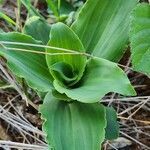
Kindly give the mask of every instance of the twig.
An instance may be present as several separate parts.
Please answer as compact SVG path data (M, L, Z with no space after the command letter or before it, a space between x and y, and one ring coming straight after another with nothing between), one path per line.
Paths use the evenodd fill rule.
M32 125L18 117L9 112L2 108L4 107L0 106L0 118L4 120L10 124L14 126L18 126L18 127L28 131L36 133L42 136L45 136L45 134L41 131Z
M149 97L146 101L144 101L142 105L135 111L127 118L130 118L138 112L150 99Z
M149 124L150 126L150 121L146 121L134 119L124 117L118 116L119 119L128 120L134 120L134 121L146 124Z
M146 99L150 98L150 96L141 96L139 97L133 97L121 98L117 98L113 100L116 101L121 101L121 102L125 101L129 102L130 100L132 102L145 101L144 99ZM102 102L108 102L111 100L107 98L108 99L104 99L100 101Z
M9 82L18 92L21 96L23 100L24 99L26 101L27 107L28 105L28 101L26 95L24 94L23 93L15 82L10 76L5 69L1 64L0 62L0 68L1 70L7 78Z
M73 53L76 53L78 51L76 50L72 50L58 47L44 45L36 44L29 43L15 42L4 41L0 41L0 44L6 49L8 48L3 44L12 45L21 45L19 46L23 45L21 46L27 46L41 48L46 48L49 49L47 48L51 49L61 51Z
M140 145L148 149L149 150L150 150L150 147L149 147L146 145L138 141L125 133L121 131L120 132L121 134L135 142Z
M43 145L26 144L22 143L8 141L4 141L0 140L0 146L3 147L8 146L6 147L13 148L19 148L17 149L21 148L25 149L29 149L32 150L30 149L35 150L43 150L48 149L48 147Z
M27 107L29 103L33 108L35 108L37 111L38 109L38 108L34 103L29 100L25 94L20 88L14 80L14 79L11 78L11 77L7 72L1 63L1 60L0 63L0 69L4 74L7 78L10 85L12 85L20 95L21 96L23 100L25 100Z

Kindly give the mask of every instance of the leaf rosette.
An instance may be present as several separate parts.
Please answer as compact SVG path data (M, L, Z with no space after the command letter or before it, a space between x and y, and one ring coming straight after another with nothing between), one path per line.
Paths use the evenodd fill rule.
M114 63L104 59L91 56L86 56L85 50L80 40L76 34L70 28L65 25L61 23L54 24L51 29L50 39L47 46L59 47L59 50L49 48L45 51L47 52L46 59L50 72L53 77L53 85L56 91L62 94L66 94L70 99L79 101L85 103L93 103L97 102L106 94L110 92L115 92L119 93L123 95L134 95L135 92L124 72ZM48 55L51 54L56 54L54 55Z
M0 42L2 46L0 48L0 54L7 58L8 66L17 76L25 78L30 87L40 92L46 92L47 94L42 105L41 104L40 111L44 120L45 120L43 128L47 135L47 140L49 144L57 150L98 150L105 138L110 139L117 138L118 134L117 116L115 112L112 108L107 108L101 104L98 103L103 96L109 92L113 92L128 96L131 95L135 95L136 93L125 73L116 63L121 57L124 52L123 47L125 47L128 37L127 33L128 31L129 20L128 19L131 11L136 4L138 0L127 1L117 0L113 1L107 0L96 0L92 6L92 0L87 0L87 1L81 10L77 19L74 24L70 27L62 23L57 23L49 27L49 25L38 17L33 17L27 21L23 30L24 34L20 33L0 33ZM105 8L107 8L112 13L104 13ZM123 17L118 14L124 10ZM41 33L32 32L35 27L36 31ZM104 21L102 17L103 15L107 21ZM86 16L87 10L90 10ZM112 125L114 129L110 129ZM93 24L89 21L92 20ZM48 45L42 45L46 43Z

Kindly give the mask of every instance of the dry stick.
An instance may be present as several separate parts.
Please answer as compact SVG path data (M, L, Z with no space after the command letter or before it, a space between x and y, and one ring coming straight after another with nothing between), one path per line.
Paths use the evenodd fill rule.
M29 149L32 150L30 149L35 150L44 150L48 148L47 146L43 145L39 145L27 144L15 142L7 141L1 141L0 139L0 146L4 147L5 146L9 146L11 148L19 148L17 149L21 148L25 149Z
M36 127L32 127L24 125L20 123L17 123L19 122L12 120L15 118L10 118L9 116L5 114L7 116L5 116L2 114L0 115L1 119L2 119L9 123L11 125L22 130L24 132L28 131L31 132L38 133L38 134L43 136L45 134L41 132L43 131L39 131L35 129L34 128Z
M142 101L139 103L130 108L129 108L124 111L118 114L121 115L139 106L140 104L141 106L131 115L132 117L136 112L137 114L137 110L138 112L150 99L150 95L149 97L148 95L147 100ZM130 117L130 116L129 116L129 117Z
M113 99L116 101L128 101L128 102L130 101L133 102L131 101L135 102L142 101L146 101L142 99L145 99L150 98L150 96L141 96L139 97L133 97L121 98ZM109 99L104 99L100 102L108 102L111 100Z
M150 121L146 121L134 119L126 118L127 117L118 116L119 119L128 120L134 120L134 121L146 124L150 125Z
M103 146L104 148L104 150L107 150L108 142L109 141L106 141Z
M117 148L110 143L108 141L108 145L115 150L119 150Z
M29 125L30 124L32 126L30 122L26 119L20 111L18 111L12 103L12 99L11 101L8 97L9 102L8 102L10 105L15 111L19 116L20 117L24 120L22 121L24 121ZM20 96L20 95L19 94L19 96ZM4 110L4 107L3 108Z
M132 83L136 82L137 78L139 78L143 76L143 74L141 73L139 74L138 74L131 78L131 83Z
M33 108L36 108L34 109L38 110L38 107L34 104L26 97L25 92L24 94L22 90L21 92L21 90L15 82L7 72L3 66L3 64L2 66L0 62L0 68L1 70L7 78L9 83L13 86L20 95L22 98L22 99L26 101L26 103L27 107L29 103Z
M136 128L134 128L135 132L138 132L149 137L150 139L150 135L149 134L142 131Z
M124 69L124 72L128 75L129 74L131 70L129 69L128 68L130 64L131 60L131 59L130 57ZM119 106L121 105L119 105L121 101L120 100L117 108L117 114L119 111ZM126 106L122 103L121 103L125 109L126 111ZM128 111L127 113L129 113ZM128 105L128 107L129 107L129 106Z
M8 47L7 47L3 44L12 45L20 45L25 46L36 47L40 48L38 47L43 48L47 48L59 51L66 52L70 52L65 54L69 54L72 53L70 54L84 55L89 57L93 57L91 54L79 52L77 50L73 50L57 47L44 45L36 44L25 43L17 42L2 41L0 41L0 44L3 48L8 49ZM40 54L46 54L50 55L50 53L44 52L34 51L30 50L30 52ZM13 50L17 49L18 48L13 48ZM21 49L27 51L29 50ZM60 53L58 54L62 54L64 53ZM10 49L12 49L11 47Z
M11 121L12 125L17 125L23 129L28 130L28 131L36 133L42 136L45 136L45 134L41 131L33 126L34 125L29 124L23 120L22 120L18 117L12 114L4 109L0 106L0 107L2 111L0 114L0 116L3 120L6 119L5 121L9 121L9 124Z
M135 127L137 127L137 124L135 120L131 118L130 121L132 121ZM129 104L130 106L130 103L126 103L126 105L129 105L127 107L130 108ZM130 115L129 109L128 108L127 114ZM137 132L137 136L140 136L138 134ZM125 105L122 106L125 107ZM124 109L126 110L127 108ZM130 119L125 119L128 120ZM132 126L133 126L133 125L132 124ZM127 126L127 128L128 128L128 127ZM137 139L138 139L138 138L137 137Z
M99 57L91 55L92 54L78 52L71 50L66 49L57 47L53 47L49 46L51 47L52 50L52 48L56 50L62 51L66 51L69 53L63 53L65 52L59 53L51 53L39 51L25 49L13 48L9 48L5 46L1 43L0 44L1 46L2 44L3 48L5 48L7 50L21 51L24 52L33 53L47 55L53 56L62 55L81 55L86 56L92 58L99 58ZM132 68L125 66L121 64L118 64L118 66L125 68L127 68L131 70L134 70ZM29 45L31 44L27 44L25 45ZM41 47L43 47L42 44ZM43 46L46 47L48 46ZM35 45L34 43L33 45Z
M150 125L147 125L143 126L139 126L135 128L139 129L150 129ZM129 127L129 129L134 129L131 127ZM121 128L124 129L126 128Z
M92 55L86 53L78 52L66 49L55 47L56 50L65 51L67 52L63 53L65 52L61 52L57 53L59 52L53 53L45 52L41 51L37 51L29 49L15 48L11 48L4 46L1 42L0 44L4 49L9 50L24 52L38 54L47 55L51 56L64 55L81 55L94 58Z
M120 132L121 134L135 142L140 145L148 149L149 150L150 150L150 147L149 147L146 145L138 141L125 133L121 131Z
M9 117L3 116L5 115L0 115L1 119L5 120L6 122L13 126L17 129L19 130L17 131L21 131L25 134L33 138L34 139L35 139L39 142L43 144L45 144L45 143L36 137L29 133L23 128L19 127L21 126L19 125L15 122L12 121L14 120L9 118L8 121L7 118ZM32 132L34 132L33 130Z
M31 144L27 137L26 136L22 131L18 130L18 131L22 136L24 138L22 143L28 142L26 143Z
M34 0L34 2L33 6L36 8L38 4L38 0Z
M138 112L150 99L149 97L146 101L144 101L142 105L135 111L127 118L130 118Z
M45 54L53 56L54 54L54 56L56 55L60 55L64 54L68 55L72 54L73 55L82 55L92 58L99 58L99 57L91 55L91 54L86 53L78 52L75 50L71 50L63 48L56 47L52 46L48 46L36 44L23 43L19 42L12 42L4 41L0 41L0 44L3 48L17 51L21 51L33 53L40 54L44 54L45 56ZM53 53L53 54L45 52L38 51L25 49L11 48L6 47L4 44L16 45L20 45L27 46L36 47L49 48L55 50L62 51L63 53ZM120 64L118 64L118 66L128 69L133 70L133 69L124 65ZM68 53L64 53L64 50L66 52L70 52Z
M147 87L147 85L134 85L134 88L140 88Z
M50 55L51 56L64 55L85 55L85 53L76 53L78 52L72 53L71 52L65 53L61 53L63 52L59 53L58 52L56 53L51 53L39 51L32 50L26 49L24 49L20 48L22 49L18 48L11 48L5 47L6 50L10 50L17 51L25 52L37 54Z
M20 16L18 12L18 9L16 7L15 9L14 12L15 10L16 20L16 30L18 30L19 29L20 31L20 21L19 23L20 17Z
M128 76L128 73L129 75L130 70L128 70L128 68L130 65L131 61L131 57L130 57L126 65L126 68L124 70Z
M110 99L110 101L108 105L108 107L113 103L115 95L117 94L115 93L113 93Z
M36 47L40 48L38 47L43 48L47 48L55 50L68 52L73 53L77 52L75 51L77 50L71 50L63 48L56 47L52 46L43 45L37 44L23 43L19 42L12 42L4 41L0 41L0 45L1 45L5 48L7 47L3 44L12 45L18 45L22 46L20 45L25 46Z
M110 141L107 140L104 145L104 150L107 150L107 147L108 145L115 150L118 150L115 146L108 142Z
M18 86L10 76L5 69L1 64L0 62L0 67L1 71L2 71L9 81L12 86L13 84L13 86L18 92L25 101L26 99L26 103L28 106L27 97L25 95L25 93L24 95Z
M122 115L132 110L137 107L143 103L143 101L141 101L141 102L137 104L132 107L125 110L122 112L118 114L121 115Z
M0 107L0 112L4 109L13 101L18 97L21 95L17 95L8 102L1 108Z

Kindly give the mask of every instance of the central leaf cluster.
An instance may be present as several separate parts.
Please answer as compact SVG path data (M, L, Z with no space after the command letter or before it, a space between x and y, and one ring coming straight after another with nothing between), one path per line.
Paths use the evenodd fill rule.
M53 84L54 88L58 94L57 95L65 94L69 98L72 100L75 100L86 103L92 103L97 102L106 94L110 92L117 92L124 95L134 95L135 92L124 72L114 63L104 59L100 58L92 57L88 59L85 54L85 49L82 43L79 38L71 28L66 25L62 23L57 23L51 26L50 39L48 43L48 47L46 50L46 60L50 73L53 78Z
M55 80L62 86L64 86L68 88L71 88L76 85L75 84L79 82L83 75L84 69L85 71L86 62L87 60L85 55L82 54L86 51L85 50L81 42L75 33L68 27L64 24L62 23L58 23L54 25L53 25L51 29L50 39L47 45L53 47L46 50L47 52L46 59L50 72L54 79ZM58 47L57 49L54 47Z

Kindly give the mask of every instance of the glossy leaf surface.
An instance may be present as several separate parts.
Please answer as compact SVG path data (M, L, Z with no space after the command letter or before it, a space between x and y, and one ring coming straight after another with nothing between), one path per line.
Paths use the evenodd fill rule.
M141 3L143 4L139 4L133 12L132 14L130 38L131 42L131 43L132 63L135 70L138 71L142 72L148 75L150 75L150 5L145 3Z
M27 46L28 45L8 44L4 44L2 45L8 48L0 47L0 53L7 59L9 68L10 68L12 72L16 74L17 76L25 78L29 85L33 88L37 90L45 92L49 91L52 87L51 80L52 82L52 78L50 74L49 73L47 65L45 59L44 55L40 54L38 54L27 52L31 50L34 51L44 52L44 50L43 48ZM29 36L23 34L17 33L13 32L15 33L1 33L0 36L0 43L1 41L8 42L16 42L32 44L39 44L39 43ZM22 49L23 51L20 50Z
M123 95L135 95L136 93L130 83L126 75L123 71L123 70L118 67L117 64L111 62L107 60L98 58L94 58L94 59L89 60L87 65L86 72L84 72L84 75L81 81L77 87L71 88L64 88L66 87L60 85L55 79L54 84L54 86L57 91L61 93L64 93L69 97L74 100L75 100L86 103L92 103L97 102L106 94L110 92L114 92L119 93Z
M45 121L43 128L43 129L47 134L47 140L50 146L54 148L56 150L99 150L100 146L104 139L105 135L106 120L105 119L105 108L103 105L96 103L98 104L86 104L80 103L76 101L70 103L62 101L60 101L53 97L54 96L50 93L49 93L44 100L44 104L40 107L40 111L42 115L42 117Z
M138 0L87 0L85 4L81 10L77 19L75 22L72 26L72 28L79 37L88 53L92 53L96 56L107 59L113 61L117 61L120 59L124 52L125 45L127 44L129 31L129 19L131 10L134 8L137 3Z

